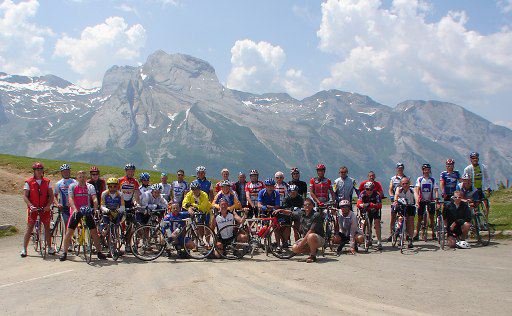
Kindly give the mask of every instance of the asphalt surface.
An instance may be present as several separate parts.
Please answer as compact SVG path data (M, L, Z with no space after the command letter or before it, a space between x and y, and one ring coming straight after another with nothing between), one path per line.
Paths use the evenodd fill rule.
M344 254L339 258L329 252L316 263L306 264L303 257L283 260L261 254L240 261L212 260L198 261L162 257L152 262L142 262L130 255L117 263L111 260L101 262L96 259L89 266L82 258L71 256L67 262L59 262L55 255L44 261L29 247L29 258L20 258L21 235L0 239L0 314L105 314L115 312L131 314L226 314L230 313L257 314L285 313L298 315L311 314L381 314L488 315L512 315L512 241L495 240L487 247L473 247L467 250L440 250L434 242L416 242L414 249L403 254L386 243L382 252L374 250L354 255ZM388 227L388 220L385 216L383 227Z

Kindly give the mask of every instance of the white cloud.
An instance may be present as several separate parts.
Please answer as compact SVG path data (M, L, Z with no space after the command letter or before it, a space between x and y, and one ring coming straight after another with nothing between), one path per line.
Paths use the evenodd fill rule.
M10 0L6 0L0 3L0 70L15 74L32 75L40 74L41 70L39 68L44 62L42 55L46 37L54 35L51 29L37 25L30 20L36 15L39 6L39 2L35 0L21 2L17 4Z
M86 87L98 85L106 69L115 64L131 62L138 58L146 40L146 32L142 25L136 24L129 27L123 18L119 17L111 17L106 19L104 23L85 28L81 33L80 38L72 38L65 34L57 41L54 54L61 57L65 57L72 70L83 75L83 79L78 81Z
M504 13L508 13L512 12L512 0L499 0L496 2L499 9Z
M507 27L493 34L482 35L465 27L468 18L464 12L450 12L435 23L427 23L424 16L430 8L424 2L415 0L394 0L390 9L383 9L381 1L367 0L329 0L322 4L322 22L317 34L320 39L319 47L322 51L339 55L339 61L331 67L331 75L322 81L322 88L338 88L367 93L386 103L391 104L410 98L439 98L465 104L478 104L490 97L502 96L504 100L512 98L512 32Z
M249 39L237 40L231 50L231 61L232 67L226 84L229 88L256 93L275 92L280 92L285 91L296 97L304 97L309 92L307 88L308 83L300 70L290 69L286 71L282 69L286 59L286 55L283 49L279 45L275 46L265 41L261 41L257 43Z
M135 14L135 15L139 16L139 12L138 11L134 6L130 6L129 4L123 3L116 7L116 8L122 11Z

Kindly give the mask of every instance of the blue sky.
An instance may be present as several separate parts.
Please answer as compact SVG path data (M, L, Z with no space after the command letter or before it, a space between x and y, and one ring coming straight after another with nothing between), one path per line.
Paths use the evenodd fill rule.
M320 90L334 88L369 95L377 101L392 106L406 99L435 99L457 103L492 121L512 127L512 109L509 101L512 97L512 0L438 0L432 1L398 0L258 1L192 1L180 0L104 1L88 0L22 1L0 0L0 71L24 74L52 73L84 86L99 85L104 72L112 65L135 65L145 61L148 55L158 49L189 54L207 61L214 66L221 82L232 88L258 93L286 91L296 98L303 98Z

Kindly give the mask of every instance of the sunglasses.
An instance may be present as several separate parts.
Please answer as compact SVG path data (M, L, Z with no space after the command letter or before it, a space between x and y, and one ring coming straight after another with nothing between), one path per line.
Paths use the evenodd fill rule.
M459 196L455 196L452 198L457 199L461 199L463 198Z
M276 179L283 179L285 177L283 177L279 176L281 177L276 177Z
M89 175L93 176L97 176L100 174L98 173L92 173Z
M184 176L184 174L179 174L176 176Z
M338 172L341 174L347 174L347 172Z
M367 191L373 191L373 189L364 189Z

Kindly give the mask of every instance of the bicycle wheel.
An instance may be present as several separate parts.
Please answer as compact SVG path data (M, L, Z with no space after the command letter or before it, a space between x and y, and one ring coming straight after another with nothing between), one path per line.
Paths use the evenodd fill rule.
M398 230L397 232L399 223L398 219L396 219L394 224L392 234L392 247L395 247L397 244L399 237L399 232Z
M39 252L40 256L44 259L46 258L47 251L46 240L46 236L44 232L42 232L41 225L38 225L38 230L37 235L39 236L38 239L38 244Z
M138 227L134 232L132 236L132 246L131 246L134 256L141 260L146 261L151 261L157 259L163 252L165 248L166 244L164 236L158 226L156 227L148 225L144 225Z
M216 242L216 237L213 232L208 226L200 224L193 224L188 226L185 232L185 236L183 248L185 249L189 257L199 260L207 257L214 251ZM193 243L193 247L186 246L189 242Z
M292 250L292 245L296 242L294 233L290 233L290 237L288 241L283 242L284 236L282 236L285 229L293 230L291 225L282 225L279 227L272 227L271 230L266 233L265 242L267 249L276 257L280 259L289 259L296 255ZM277 231L277 236L275 235Z
M365 222L363 227L364 243L364 248L365 252L368 252L371 244L372 233L371 230L371 224L368 217L366 217Z
M427 214L425 215L424 215L421 228L421 237L425 243L426 241L427 243L428 235L428 225L427 227L428 222L427 220L428 214Z
M249 239L249 235L244 229L240 229L238 225L227 225L217 232L219 236L228 235L234 236L228 242L222 242L219 237L217 241L223 243L223 249L219 249L216 244L217 250L222 257L226 259L233 260L240 259L248 253L252 249L248 241Z
M490 232L488 223L484 215L479 211L476 217L475 218L475 232L477 240L477 242L481 244L482 246L486 246L489 245L491 237L491 233Z
M39 231L40 225L39 219L37 219L35 224L34 226L34 230L31 235L32 244L34 248L34 251L39 252L39 240L40 234L39 236L40 229Z
M63 218L59 215L55 223L51 233L52 233L52 242L56 252L59 252L61 249L64 237L64 227L62 219Z
M405 236L406 226L405 217L403 220L402 226L400 232L399 242L400 248L400 252L403 254L405 247L405 243L406 239Z
M440 216L438 216L437 223L437 229L436 229L438 241L440 247L443 251L445 248L445 239L446 237L444 225L444 221L442 217Z
M118 260L121 246L120 237L120 231L119 233L120 228L119 226L112 223L111 222L109 226L108 239L108 249L113 260L116 261Z
M78 256L79 256L82 250L81 250L83 243L84 236L83 235L82 228L81 224L79 225L78 225L76 231L75 229L75 234L73 238L72 239L73 250L75 251L75 255Z
M89 264L91 262L92 258L92 251L93 253L92 246L92 237L89 228L85 228L84 231L84 240L83 249L84 257L86 261Z

